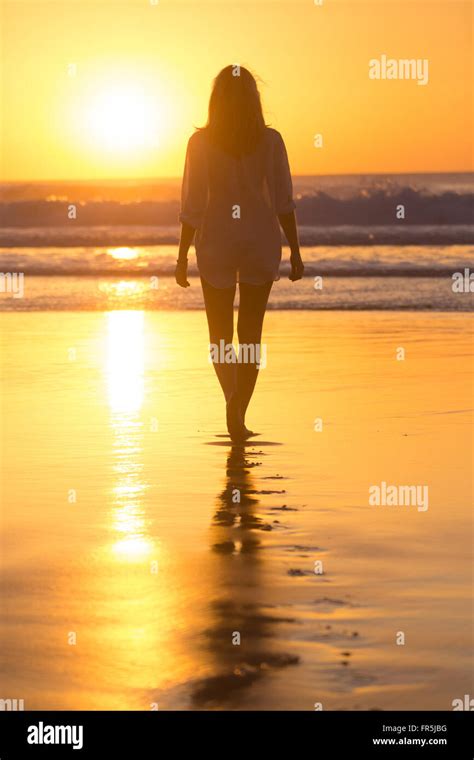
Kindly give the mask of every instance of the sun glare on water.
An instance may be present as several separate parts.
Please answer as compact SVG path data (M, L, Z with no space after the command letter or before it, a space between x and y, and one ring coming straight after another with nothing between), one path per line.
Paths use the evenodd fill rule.
M138 258L138 253L136 249L124 246L116 248L108 249L107 253L113 258L119 260L132 260Z

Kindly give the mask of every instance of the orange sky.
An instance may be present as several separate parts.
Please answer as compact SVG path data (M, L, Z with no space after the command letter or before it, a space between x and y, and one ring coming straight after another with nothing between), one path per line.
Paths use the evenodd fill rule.
M58 1L0 0L2 17L2 178L10 180L180 176L187 137L205 120L211 79L227 63L245 64L264 80L261 89L267 121L285 135L293 174L383 172L472 171L472 91L468 90L471 75L472 15L470 3L447 0L424 2L405 0L324 0L320 8L311 0L239 2L235 0L198 1L154 0L64 0ZM415 81L373 81L368 77L369 60L384 55L395 58L426 58L429 62L429 83L422 87ZM314 148L314 134L323 135L323 148Z

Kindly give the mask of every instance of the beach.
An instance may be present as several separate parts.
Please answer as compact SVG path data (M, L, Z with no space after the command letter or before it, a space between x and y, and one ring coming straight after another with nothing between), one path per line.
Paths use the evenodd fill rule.
M474 184L472 98L472 7L466 2L257 0L197 2L0 2L2 31L0 227L0 760L58 747L81 750L83 757L141 756L140 746L206 747L210 737L224 736L223 747L244 734L255 753L270 755L284 735L294 754L312 742L319 754L364 758L418 745L431 756L461 759L468 748L467 713L474 710L473 643Z
M1 675L4 698L23 699L25 710L107 709L358 710L452 710L452 701L472 692L471 664L472 634L472 315L445 312L274 310L267 313L264 330L267 356L248 415L248 425L261 433L244 447L232 446L225 434L221 394L207 355L207 329L203 311L9 311L0 315L2 391L2 566ZM429 507L369 505L369 488L380 483L429 487Z

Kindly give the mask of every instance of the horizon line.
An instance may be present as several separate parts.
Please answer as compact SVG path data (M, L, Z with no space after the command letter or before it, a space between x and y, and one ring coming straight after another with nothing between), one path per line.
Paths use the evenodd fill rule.
M32 184L51 183L55 182L62 183L89 183L112 182L132 182L149 183L181 180L183 175L173 175L175 176L153 177L108 177L79 179L79 178L66 179L62 178L4 180L0 182L0 186L10 184ZM319 177L349 177L372 176L385 176L389 175L394 176L419 175L454 175L452 174L465 175L474 174L474 168L465 170L439 171L434 170L426 171L406 171L402 172L384 171L372 172L368 171L364 172L305 174L292 173L293 179L301 179Z

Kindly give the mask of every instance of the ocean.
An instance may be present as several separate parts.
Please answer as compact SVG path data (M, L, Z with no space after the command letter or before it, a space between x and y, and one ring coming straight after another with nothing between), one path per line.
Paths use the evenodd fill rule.
M474 267L474 174L470 173L443 174L319 176L294 177L294 189L303 259L306 267L303 283L288 282L288 249L284 249L280 281L274 286L269 306L273 309L471 311L474 297L469 287L469 276ZM203 309L193 250L190 255L191 288L183 291L175 286L173 276L179 232L178 224L180 179L118 181L4 183L0 185L0 273L24 273L24 297L15 299L5 283L0 298L1 311L137 309ZM453 289L453 280L463 275L464 289ZM75 210L75 218L69 218L71 205Z

